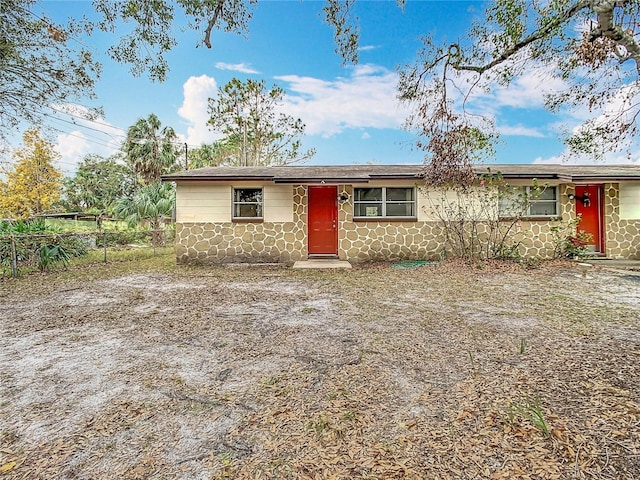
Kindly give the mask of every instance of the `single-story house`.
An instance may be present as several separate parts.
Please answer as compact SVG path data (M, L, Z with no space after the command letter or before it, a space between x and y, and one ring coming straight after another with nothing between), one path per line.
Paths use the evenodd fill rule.
M422 165L353 165L339 166L209 167L162 176L163 180L176 182L176 254L178 263L285 262L324 257L350 261L358 261L437 258L445 248L441 222L433 214L433 202L424 186ZM531 186L533 179L546 186L542 195L533 202L516 226L521 255L545 258L552 256L555 248L553 228L559 221L580 218L578 229L591 235L591 248L595 253L612 258L640 259L640 165L588 166L515 164L490 166L491 172L500 172L506 181L525 190ZM485 165L476 168L478 175L488 172Z

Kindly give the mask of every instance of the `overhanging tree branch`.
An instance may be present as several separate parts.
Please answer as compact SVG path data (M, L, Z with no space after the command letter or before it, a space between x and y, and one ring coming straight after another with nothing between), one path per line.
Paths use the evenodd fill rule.
M534 32L512 46L501 52L495 59L488 63L483 65L461 65L458 63L452 63L453 68L460 71L472 71L481 74L499 65L508 60L528 46L536 42L546 38L556 29L573 18L577 14L581 11L589 7L592 2L591 0L581 0L574 5L562 14L547 23ZM460 49L459 45L455 45Z

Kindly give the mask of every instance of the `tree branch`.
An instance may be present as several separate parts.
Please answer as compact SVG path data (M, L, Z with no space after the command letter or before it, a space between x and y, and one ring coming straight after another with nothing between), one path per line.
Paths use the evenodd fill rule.
M626 31L620 25L615 25L613 19L615 6L622 7L629 2L627 1L602 1L594 5L593 8L597 15L598 21L598 27L590 32L589 39L591 42L598 38L605 37L622 46L626 49L628 55L622 56L618 55L621 63L631 59L635 60L637 73L640 75L640 46L637 42L632 34Z
M481 75L488 70L504 62L532 43L545 38L556 28L570 19L580 11L591 6L593 0L580 0L563 14L558 16L552 21L535 31L530 35L505 50L496 58L492 61L484 65L479 66L469 65L462 65L452 63L452 67L458 70L472 71Z
M212 47L210 39L211 33L213 28L222 14L225 0L219 0L214 10L213 17L209 21L205 33L204 42L207 48L211 49Z

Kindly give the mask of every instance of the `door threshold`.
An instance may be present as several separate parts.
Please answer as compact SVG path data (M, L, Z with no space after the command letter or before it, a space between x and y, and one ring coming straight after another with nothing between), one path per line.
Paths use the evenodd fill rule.
M336 254L312 254L308 255L308 260L319 259L337 259L340 257Z

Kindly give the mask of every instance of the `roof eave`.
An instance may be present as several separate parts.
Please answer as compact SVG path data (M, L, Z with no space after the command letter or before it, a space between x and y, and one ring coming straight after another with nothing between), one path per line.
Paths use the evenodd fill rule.
M636 181L640 180L640 175L626 175L604 176L584 176L574 175L571 179L575 182L614 182L622 180L634 180Z
M161 178L162 181L207 181L226 182L233 181L231 182L242 181L274 181L274 177L270 176L263 176L259 177L253 176L233 176L235 177L227 176L227 177L203 175L204 176L186 175L163 175Z

